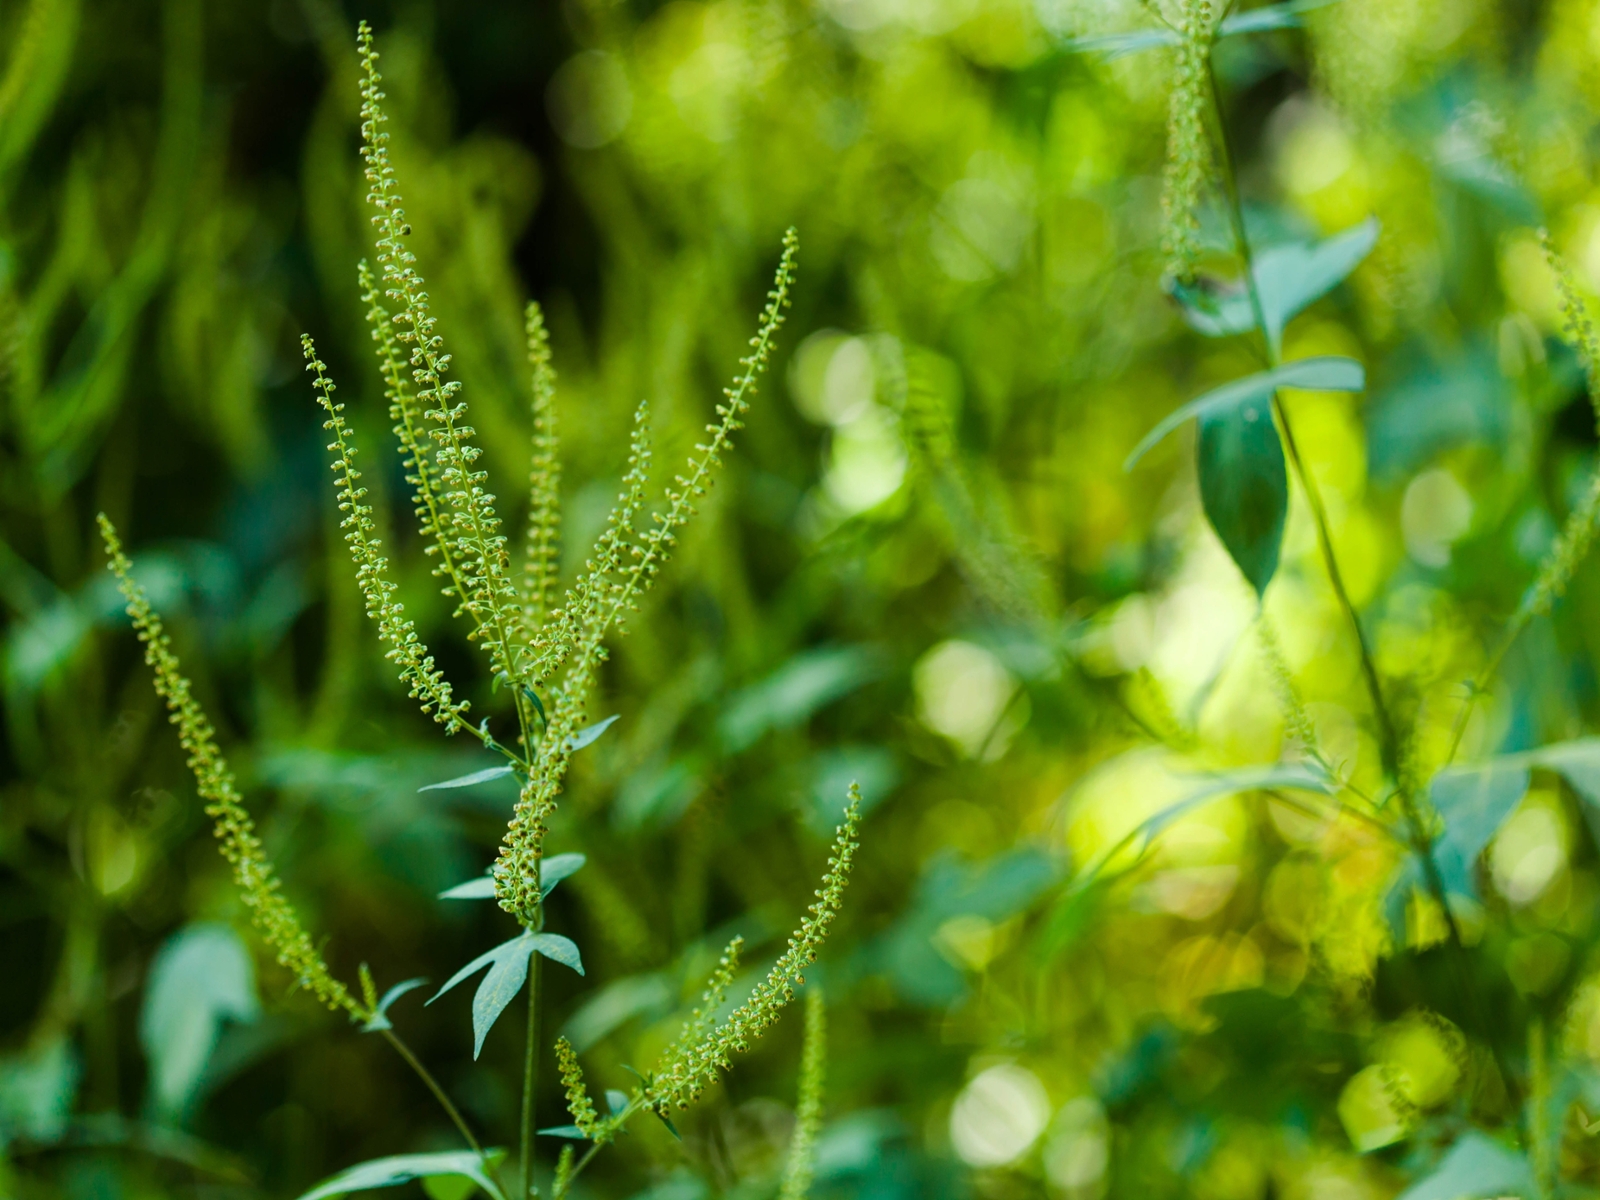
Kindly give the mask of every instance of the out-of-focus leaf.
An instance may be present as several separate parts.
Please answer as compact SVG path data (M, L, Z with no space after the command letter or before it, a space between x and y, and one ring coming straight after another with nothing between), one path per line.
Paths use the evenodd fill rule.
M427 785L418 789L419 793L433 790L452 789L468 787L498 779L512 774L514 769L510 764L488 768L441 782Z
M1350 275L1375 246L1380 227L1376 218L1371 218L1318 243L1292 243L1263 249L1254 256L1254 273L1269 341L1276 351L1281 350L1283 332L1291 319ZM1199 332L1214 337L1242 334L1255 326L1255 316L1248 291L1242 283L1208 305L1201 294L1178 291L1186 320Z
M614 715L601 721L586 727L576 732L569 737L566 744L569 752L575 752L591 744L601 736L619 719L619 715Z
M390 1006L402 996L426 983L426 978L418 977L397 984L388 989L380 999L372 1017L361 1026L362 1032L379 1032L393 1027L386 1014Z
M1525 1156L1509 1149L1476 1130L1470 1130L1458 1139L1431 1173L1400 1194L1397 1200L1479 1200L1486 1197L1511 1196L1531 1197L1537 1194L1529 1165Z
M157 955L150 972L140 1016L140 1042L151 1063L149 1082L152 1102L157 1111L169 1118L180 1115L194 1094L225 1020L252 1022L259 1016L254 966L247 950L231 928L218 924L199 924L186 927L167 941Z
M444 1175L464 1177L481 1188L495 1200L506 1200L489 1174L485 1157L469 1150L439 1153L402 1155L372 1160L349 1168L302 1195L298 1200L320 1200L363 1190L396 1186L421 1178Z
M881 675L882 663L880 652L871 647L846 646L812 649L795 656L767 678L733 695L718 722L722 741L729 752L736 753L746 749L770 730L795 727L826 705Z
M63 1036L54 1036L13 1054L0 1057L0 1147L10 1140L25 1138L36 1143L51 1143L61 1137L67 1126L81 1073L79 1061L70 1042Z
M580 1007L566 1022L563 1031L578 1052L584 1052L630 1019L643 1014L658 1015L671 1009L673 1001L673 991L666 978L658 973L622 978L608 985Z
M537 1134L575 1140L588 1140L588 1135L575 1125L568 1124L559 1126L548 1127L537 1130Z
M1119 33L1071 38L1064 43L1069 52L1097 54L1108 61L1146 50L1180 44L1180 36L1174 29L1155 27ZM1302 14L1330 5L1339 0L1286 0L1284 2L1232 15L1219 24L1217 32L1219 38L1302 26Z
M629 1094L617 1089L606 1089L605 1096L608 1108L613 1115L625 1110L629 1102Z
M1504 439L1512 426L1512 390L1502 374L1492 345L1480 344L1445 364L1428 363L1419 351L1401 356L1403 361L1422 361L1424 365L1373 395L1366 412L1369 469L1375 478L1389 480L1400 478L1443 450L1467 442L1497 443Z
M1199 484L1205 515L1230 555L1260 598L1277 568L1288 505L1287 468L1268 397L1257 396L1233 406L1207 413L1200 418L1197 450Z
M1294 361L1275 369L1238 379L1207 392L1170 413L1143 438L1124 462L1124 470L1131 470L1147 452L1186 421L1225 411L1267 397L1280 388L1359 392L1365 385L1365 371L1359 362L1340 356L1320 356Z
M1474 863L1502 824L1527 793L1530 773L1524 762L1495 760L1481 766L1448 769L1435 776L1430 787L1431 801L1446 825L1433 850L1444 885L1451 892L1477 897L1473 873Z

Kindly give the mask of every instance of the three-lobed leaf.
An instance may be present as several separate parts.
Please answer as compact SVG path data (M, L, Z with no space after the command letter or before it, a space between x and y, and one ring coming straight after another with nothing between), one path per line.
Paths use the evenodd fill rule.
M485 952L460 969L427 1003L431 1004L468 977L487 967L488 972L480 983L473 999L474 1058L479 1057L486 1036L499 1016L521 989L527 978L530 955L537 952L582 974L584 970L578 948L569 938L551 933L525 931L519 935Z
M414 1180L442 1176L462 1177L481 1188L494 1200L506 1199L488 1172L486 1157L470 1150L393 1156L368 1161L348 1168L300 1196L298 1200L318 1200L364 1190L397 1186Z

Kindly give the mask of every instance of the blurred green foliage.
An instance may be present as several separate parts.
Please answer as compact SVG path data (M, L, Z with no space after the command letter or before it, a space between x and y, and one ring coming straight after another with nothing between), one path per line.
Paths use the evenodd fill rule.
M1169 411L1258 367L1245 343L1204 338L1163 290L1160 204L1173 50L1109 36L1162 25L1134 0L568 0L567 4L13 0L0 5L0 542L5 730L0 838L0 1194L27 1197L293 1196L362 1159L459 1148L448 1120L398 1058L308 1001L257 948L100 561L92 514L117 521L237 769L289 891L341 978L444 978L506 933L489 906L434 899L488 865L516 793L509 781L418 793L485 764L468 743L445 743L392 682L354 590L297 335L315 331L356 426L386 542L423 635L480 713L503 722L510 707L436 594L389 447L353 266L371 248L357 148L356 19L376 26L414 243L511 525L528 462L523 300L544 304L559 372L569 579L618 490L634 406L651 401L659 463L688 455L749 332L786 226L802 232L801 278L775 363L720 485L602 676L599 711L622 719L575 762L550 845L589 859L550 899L551 923L581 944L588 977L547 971L547 1033L570 1038L597 1094L659 1056L731 935L764 967L813 889L847 785L859 780L867 812L855 880L824 962L830 1043L813 1196L1330 1197L1578 1196L1600 1162L1600 988L1596 776L1584 749L1504 764L1464 801L1435 785L1453 927L1384 823L1394 806L1339 812L1283 783L1307 741L1280 700L1286 675L1348 793L1382 801L1389 789L1355 641L1329 587L1303 490L1291 479L1283 547L1263 605L1287 672L1258 649L1256 596L1208 525L1185 429L1124 474L1126 456ZM1596 467L1596 426L1535 228L1546 224L1585 293L1600 285L1600 5L1593 0L1340 0L1220 40L1213 54L1252 243L1316 241L1378 218L1372 254L1282 331L1286 359L1343 354L1365 365L1367 392L1283 394L1406 750L1400 773L1419 797L1445 758L1463 698ZM582 1179L586 1196L771 1196L793 1128L802 1031L791 1017L671 1133L642 1125ZM1530 621L1465 728L1461 762L1575 741L1600 720L1600 570L1582 563L1554 612ZM428 1007L405 995L387 1013L492 1145L514 1145L522 1033L503 1020L474 1064L465 988ZM1198 214L1198 285L1222 294L1239 271L1214 178ZM561 1091L547 1047L540 1112L559 1115Z

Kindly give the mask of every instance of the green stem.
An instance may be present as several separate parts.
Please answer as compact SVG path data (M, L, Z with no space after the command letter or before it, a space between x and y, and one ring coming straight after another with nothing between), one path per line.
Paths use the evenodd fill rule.
M521 1191L519 1200L524 1200L532 1194L537 1077L538 1073L538 1009L541 963L541 956L536 953L531 956L528 985L528 1001L521 1126Z
M1427 889L1439 907L1447 926L1454 974L1473 1021L1489 1045L1509 1091L1515 1093L1515 1082L1483 1016L1467 967L1465 947L1434 856L1430 829L1400 766L1399 737L1385 700L1374 658L1356 610L1347 592L1334 550L1327 515L1316 483L1304 464L1282 397L1274 390L1272 402L1289 460L1307 497L1314 520L1320 551L1338 602L1356 638L1361 668L1378 729L1380 756L1385 774L1394 780L1410 835L1410 847L1421 863ZM1207 56L1207 74L1213 103L1228 207L1256 326L1262 337L1269 367L1279 366L1280 352L1269 330L1254 268L1214 61Z
M437 1099L472 1150L481 1155L483 1150L458 1110L432 1075L391 1028L382 1031L385 1038L418 1075Z

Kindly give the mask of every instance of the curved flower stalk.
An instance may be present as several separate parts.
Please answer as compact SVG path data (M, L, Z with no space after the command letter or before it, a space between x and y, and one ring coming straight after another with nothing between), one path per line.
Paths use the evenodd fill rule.
M184 676L161 619L132 573L132 565L110 520L102 512L97 519L113 575L126 602L126 610L144 647L145 662L153 669L155 690L165 701L205 805L223 856L230 863L239 893L263 938L299 983L333 1011L342 1011L361 1021L372 1015L331 972L295 911L281 893L281 886L239 793L235 778L216 742L214 730Z

